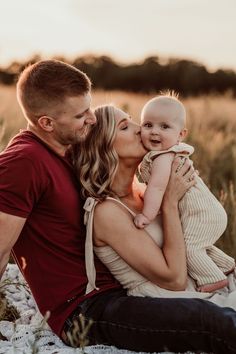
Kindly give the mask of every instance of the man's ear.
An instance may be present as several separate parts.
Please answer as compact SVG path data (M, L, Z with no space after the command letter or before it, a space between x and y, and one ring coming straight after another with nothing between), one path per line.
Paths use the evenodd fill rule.
M53 131L53 119L51 117L47 116L41 116L38 120L38 124L44 131L49 132Z
M188 130L185 128L181 130L179 136L179 141L181 141L182 142L185 138L187 136Z

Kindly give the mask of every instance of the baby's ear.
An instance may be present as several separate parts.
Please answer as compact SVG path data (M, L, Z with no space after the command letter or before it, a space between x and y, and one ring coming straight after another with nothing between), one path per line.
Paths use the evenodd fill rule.
M179 141L183 141L186 137L188 133L188 130L185 128L181 130L179 136Z

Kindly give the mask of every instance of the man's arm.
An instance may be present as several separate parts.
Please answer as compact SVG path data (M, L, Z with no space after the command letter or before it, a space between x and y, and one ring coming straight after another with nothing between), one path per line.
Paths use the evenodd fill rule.
M26 219L24 218L0 212L0 280L4 272L8 262L10 253L13 246L17 240L25 223Z

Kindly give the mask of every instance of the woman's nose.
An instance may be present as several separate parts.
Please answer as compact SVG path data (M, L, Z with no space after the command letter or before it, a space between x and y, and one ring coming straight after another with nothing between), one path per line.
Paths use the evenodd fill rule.
M136 135L137 134L140 134L141 130L141 128L139 124L135 122L133 122L135 130Z
M94 124L95 124L97 120L95 115L93 111L91 110L90 110L87 115L86 119L86 123L89 124L93 125Z

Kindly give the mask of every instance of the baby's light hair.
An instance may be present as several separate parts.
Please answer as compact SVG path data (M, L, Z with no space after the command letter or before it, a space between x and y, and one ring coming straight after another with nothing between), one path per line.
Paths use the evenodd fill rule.
M175 99L175 100L179 101L179 94L178 92L174 90L166 89L167 90L163 90L159 91L159 93L157 97L162 96L170 97Z
M141 122L143 122L148 111L152 106L158 103L162 105L169 106L171 106L175 108L177 112L176 119L179 119L182 128L184 128L186 124L186 111L184 106L180 100L179 99L179 94L173 90L168 90L164 91L161 91L158 96L156 96L148 101L144 106L141 112Z

